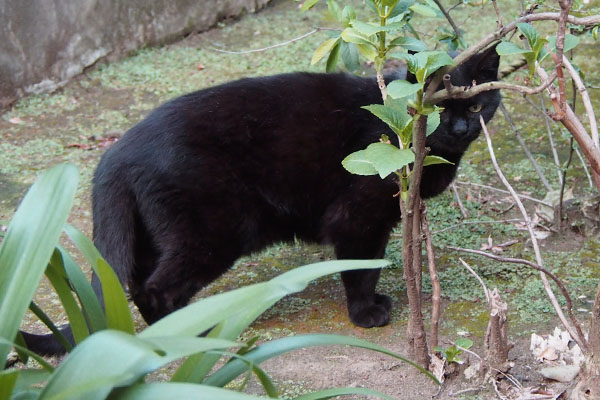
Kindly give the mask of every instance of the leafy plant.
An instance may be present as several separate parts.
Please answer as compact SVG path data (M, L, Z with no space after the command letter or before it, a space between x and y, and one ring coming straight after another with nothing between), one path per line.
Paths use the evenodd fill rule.
M448 364L455 363L461 364L464 362L458 357L463 353L464 349L469 349L473 345L473 341L469 339L465 338L459 338L453 345L445 349L438 346L434 348L434 351L440 352Z
M42 368L10 369L0 372L0 399L103 399L108 397L117 399L191 397L218 399L254 399L259 397L244 394L222 387L244 373L255 373L269 397L277 397L277 391L271 379L258 365L263 361L297 348L337 344L360 347L384 353L413 365L432 378L431 374L403 357L367 341L344 336L323 334L298 336L275 340L256 346L253 339L244 344L236 340L242 331L263 312L284 296L304 289L310 281L327 274L354 269L379 268L389 264L384 260L343 260L319 263L300 267L267 281L203 299L171 314L136 334L124 292L116 276L89 239L73 227L65 224L77 185L77 169L70 165L59 165L43 173L28 192L10 224L0 249L0 346L2 360L6 360L11 346L36 360ZM66 310L77 344L58 367L54 368L42 358L14 342L19 326L44 271L51 280ZM69 254L57 243L62 229L86 257L100 278L106 301L104 313L88 282ZM344 394L363 394L389 399L385 394L362 388L339 388L321 391L298 397L302 399L323 399ZM171 362L183 358L187 358L168 383L144 383L144 377ZM230 361L215 371L214 366L222 356L229 357ZM208 337L196 337L209 329ZM52 323L48 322L52 330L57 330Z

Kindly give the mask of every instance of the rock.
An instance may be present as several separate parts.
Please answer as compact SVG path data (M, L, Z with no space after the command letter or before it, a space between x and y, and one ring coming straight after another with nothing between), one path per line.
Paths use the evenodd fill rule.
M580 366L570 365L565 365L563 366L547 367L540 370L540 374L546 378L554 380L560 382L570 382L575 379L578 374L580 370Z

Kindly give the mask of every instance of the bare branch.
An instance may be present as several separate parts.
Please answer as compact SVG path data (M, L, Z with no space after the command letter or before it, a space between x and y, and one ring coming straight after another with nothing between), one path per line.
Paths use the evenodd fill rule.
M446 74L442 79L445 89L436 92L426 99L426 102L430 104L435 104L451 98L456 99L463 99L470 98L485 91L502 89L515 91L527 95L531 95L539 93L548 88L556 77L556 73L553 73L550 78L546 80L540 85L533 88L502 81L498 81L488 82L470 87L464 86L454 86L450 81L450 75Z
M422 213L422 229L425 237L429 271L432 284L432 303L431 322L429 344L430 348L435 348L438 344L438 330L441 306L441 287L437 271L432 241L427 218L427 210L425 204L422 203L423 208Z
M517 204L523 216L527 221L527 227L529 231L531 241L536 257L537 265L542 266L542 259L537 240L533 231L533 225L529 216L518 196L502 172L497 162L494 152L489 132L482 117L480 115L480 123L485 135L491 160L496 170L497 174L507 188L511 193ZM559 318L571 336L583 350L587 349L587 344L578 323L575 323L575 329L569 324L562 311L550 286L545 272L540 271L540 276L542 280L544 288Z
M232 54L245 54L257 52L261 52L272 49L285 46L293 43L297 41L301 40L318 32L328 30L335 30L337 29L325 28L320 28L318 27L309 32L297 37L284 42L262 48L242 51L233 51L223 50L216 48L211 48L215 51L223 53Z
M490 190L499 192L501 193L510 194L510 192L509 191L497 188L487 185L480 184L469 182L460 181L456 181L457 184L465 185L469 185L479 187ZM517 196L520 198L532 201L549 207L553 207L553 205L547 202L522 194L517 193Z
M482 287L483 290L487 301L489 304L490 300L489 291L487 287L479 275L470 267L468 263L467 263L461 258L459 258L459 260L463 265L479 282ZM449 248L453 249L457 249L455 248L449 247Z
M450 184L456 199L463 218L468 218L469 216L468 212L464 206L460 198L455 182L454 181Z

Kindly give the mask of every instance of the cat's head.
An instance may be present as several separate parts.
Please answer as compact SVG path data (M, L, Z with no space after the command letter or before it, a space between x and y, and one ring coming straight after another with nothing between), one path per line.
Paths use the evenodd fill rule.
M441 115L440 125L427 139L427 146L431 147L432 154L441 153L456 153L461 154L468 148L469 144L479 136L481 129L479 117L482 116L486 122L492 118L500 102L501 97L498 90L491 90L479 94L468 99L450 99L438 104L445 109ZM479 84L496 80L498 75L499 58L494 46L472 57L454 70L451 74L451 83L456 86L470 86L474 83Z

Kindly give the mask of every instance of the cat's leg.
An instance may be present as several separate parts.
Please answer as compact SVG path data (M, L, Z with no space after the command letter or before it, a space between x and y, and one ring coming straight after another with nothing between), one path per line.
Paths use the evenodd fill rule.
M381 201L381 194L364 187L352 193L346 193L336 203L332 204L325 215L323 231L325 242L333 244L338 259L368 259L383 258L390 231L399 219L399 211L396 202ZM392 302L388 296L376 293L376 286L381 270L364 270L346 271L341 274L347 297L347 305L350 319L356 325L363 327L383 326L389 322L389 316Z
M152 272L147 278L130 285L132 298L146 321L150 324L174 311L187 305L190 299L201 289L214 280L229 268L238 256L234 248L227 251L223 247L227 245L227 240L217 244L213 240L209 240L204 236L199 238L187 235L189 231L184 229L179 230L175 228L171 234L165 233L161 239L160 252L156 266Z

